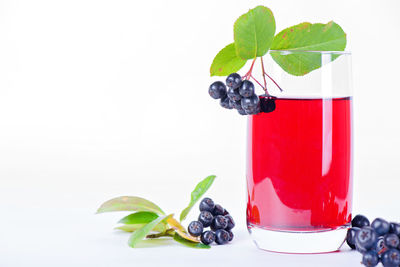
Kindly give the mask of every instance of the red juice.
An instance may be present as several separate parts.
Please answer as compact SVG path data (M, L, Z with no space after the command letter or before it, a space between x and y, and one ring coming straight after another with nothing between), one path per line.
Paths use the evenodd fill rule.
M334 229L347 224L351 222L352 190L352 102L350 97L345 98L309 99L279 98L275 100L276 108L272 113L262 113L249 117L248 127L247 184L248 191L247 220L249 227L255 226L269 230L298 231L313 231Z

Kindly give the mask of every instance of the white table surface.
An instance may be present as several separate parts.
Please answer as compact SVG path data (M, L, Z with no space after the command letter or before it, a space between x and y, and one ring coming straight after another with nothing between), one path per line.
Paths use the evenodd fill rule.
M361 255L345 247L342 251L335 253L307 255L282 254L268 252L257 249L251 240L244 226L243 216L240 216L235 232L235 239L231 244L223 246L214 246L208 250L191 249L180 245L170 240L160 240L157 246L152 245L144 241L139 248L133 249L127 245L129 234L111 229L114 224L124 213L114 213L94 215L97 199L89 199L71 200L68 204L68 197L42 192L34 192L41 194L39 203L33 197L34 193L20 192L21 195L15 195L13 191L0 191L3 197L9 195L12 200L11 205L0 204L2 212L0 227L0 266L8 267L33 266L76 266L111 266L115 267L138 266L212 266L223 264L222 266L309 266L359 266Z

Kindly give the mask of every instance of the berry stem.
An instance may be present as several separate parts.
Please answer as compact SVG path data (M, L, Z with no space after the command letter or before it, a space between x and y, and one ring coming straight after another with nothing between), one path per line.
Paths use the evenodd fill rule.
M275 82L275 80L266 73L264 71L264 75L265 75L278 87L281 92L283 91L281 87Z
M261 57L261 60L262 74L264 82L264 88L263 88L267 96L268 95L269 95L267 88L266 79L264 74L266 74L263 61L263 57Z
M266 83L265 74L264 76L265 72L263 60L263 57L261 57L261 64L263 76L265 90L267 88Z
M165 232L156 234L147 235L146 238L156 238L168 236L171 237L174 235L174 229L170 228L171 229L167 229Z
M258 80L256 80L250 73L250 78L251 78L256 82L257 82L260 87L262 87L262 88L266 93L267 94L269 95L266 88L264 88Z
M251 76L254 65L255 62L257 58L254 58L252 62L251 66L249 70L243 77L243 79L250 79L250 75Z

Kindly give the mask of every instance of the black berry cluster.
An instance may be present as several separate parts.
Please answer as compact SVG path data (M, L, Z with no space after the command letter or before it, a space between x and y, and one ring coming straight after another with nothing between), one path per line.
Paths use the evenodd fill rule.
M193 221L189 224L188 229L189 234L196 237L200 236L200 239L202 243L207 245L211 244L215 241L217 244L222 245L232 241L234 236L232 230L234 228L235 224L234 220L229 214L222 206L218 204L214 204L213 200L209 198L204 198L200 203L200 214L197 221ZM206 230L204 229L210 226L210 230Z
M396 223L390 223L381 218L377 218L371 223L364 215L356 215L352 221L352 227L348 231L346 241L349 246L363 254L362 264L368 267L372 267L378 265L380 261L385 267L400 267L400 224Z
M222 81L217 81L211 84L208 91L211 97L215 99L220 99L220 105L225 108L230 109L236 109L240 115L254 115L263 112L267 113L275 110L275 98L266 95L262 95L258 96L255 92L255 88L252 82L248 80L242 80L242 77L236 73L231 73L226 79L226 86Z

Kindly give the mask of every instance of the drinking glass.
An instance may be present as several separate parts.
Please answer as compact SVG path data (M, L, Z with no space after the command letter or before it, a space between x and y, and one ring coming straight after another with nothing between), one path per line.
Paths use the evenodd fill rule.
M247 213L247 226L252 238L259 248L270 251L294 253L317 253L337 251L345 240L347 229L350 225L352 205L352 106L351 71L351 54L347 52L325 51L269 51L270 56L278 55L299 66L306 59L318 59L322 67L302 76L290 75L267 55L266 71L284 91L280 92L272 82L267 84L269 93L275 97L275 110L269 113L260 113L248 117L247 164L247 188L248 192Z

